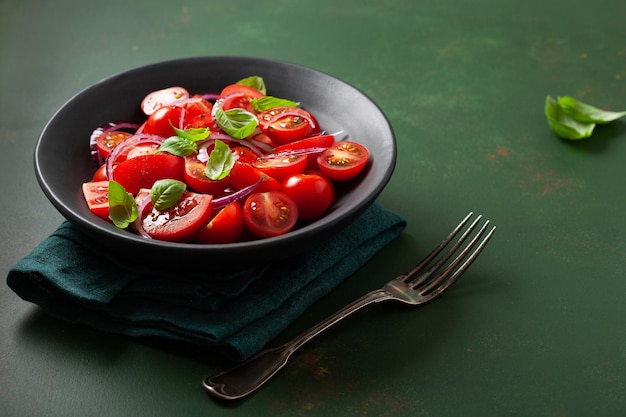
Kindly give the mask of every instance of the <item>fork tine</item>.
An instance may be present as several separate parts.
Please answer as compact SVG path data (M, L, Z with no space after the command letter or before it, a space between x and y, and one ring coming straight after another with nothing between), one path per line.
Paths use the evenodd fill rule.
M411 279L414 276L423 269L437 256L441 253L444 249L452 240L466 224L473 215L473 212L470 212L442 242L436 247L421 261L409 271L404 274L403 278L403 282L408 283ZM426 276L422 276L417 280L422 280L428 277Z
M474 238L470 241L460 254L447 266L445 270L440 273L436 279L426 285L424 288L420 289L421 293L426 295L429 300L437 297L444 291L457 281L460 277L474 261L489 241L495 231L496 227L494 225L478 244L478 241L485 233L490 222L486 221Z

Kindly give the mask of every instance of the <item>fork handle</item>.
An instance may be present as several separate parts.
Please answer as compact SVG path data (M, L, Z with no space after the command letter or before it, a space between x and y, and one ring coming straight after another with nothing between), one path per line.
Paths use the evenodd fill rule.
M351 314L370 304L387 300L392 298L391 294L382 289L368 293L344 307L285 344L280 346L265 350L236 366L218 374L207 378L203 381L203 385L208 392L220 398L231 400L241 398L255 391L286 365L290 356L298 349L316 336Z

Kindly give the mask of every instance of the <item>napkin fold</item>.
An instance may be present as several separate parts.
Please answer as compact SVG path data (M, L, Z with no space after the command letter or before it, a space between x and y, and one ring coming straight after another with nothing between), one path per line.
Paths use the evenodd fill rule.
M103 251L96 241L67 221L14 266L8 273L7 284L20 298L38 305L48 314L67 322L85 325L98 330L134 337L160 337L210 347L236 361L244 360L260 350L317 300L332 290L401 233L407 224L404 218L375 203L359 217L339 233L322 242L313 250L289 259L230 272L211 272L209 266L176 273L142 267L118 260Z

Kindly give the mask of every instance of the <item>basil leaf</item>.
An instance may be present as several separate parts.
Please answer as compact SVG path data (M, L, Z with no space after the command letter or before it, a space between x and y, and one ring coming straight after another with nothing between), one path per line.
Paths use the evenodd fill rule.
M577 140L591 136L592 133L596 125L595 123L587 123L578 121L569 115L565 113L555 100L551 97L547 95L545 106L545 113L549 125L556 135L565 139Z
M283 106L298 107L299 103L286 99L279 98L271 96L263 96L265 97L250 100L250 102L255 111L260 112L271 109L276 107Z
M177 127L172 126L177 136L187 139L194 142L203 140L207 138L210 134L210 129L205 127L203 128L192 128L184 130L176 128Z
M163 141L157 150L157 152L167 152L174 155L183 157L199 151L196 142L180 136L173 136Z
M162 179L155 182L152 187L150 193L150 198L154 207L158 210L167 210L175 206L178 202L186 189L186 183L172 179Z
M619 112L605 111L598 108L579 101L572 97L566 96L562 97L558 97L558 104L565 113L580 122L589 123L597 123L602 124L611 122L626 115L626 111Z
M221 105L217 104L216 116L216 120L221 129L229 135L237 139L243 139L251 135L258 125L258 120L255 115L240 108L235 108L225 111L222 109Z
M235 159L230 147L220 140L216 140L215 143L214 148L210 155L205 168L204 173L206 177L212 180L220 180L227 177L235 163Z
M252 76L240 80L235 83L238 84L248 86L254 88L258 90L264 94L266 94L266 87L263 78L259 76Z
M138 209L135 201L132 195L126 191L122 185L115 181L110 180L108 188L109 212L109 217L118 228L124 229L128 227L130 223L134 222L138 216Z

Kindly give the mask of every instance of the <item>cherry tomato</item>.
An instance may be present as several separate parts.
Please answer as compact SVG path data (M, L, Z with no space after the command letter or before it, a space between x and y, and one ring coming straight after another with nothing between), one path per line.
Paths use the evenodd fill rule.
M202 243L213 244L224 244L237 242L240 238L244 230L243 213L241 206L236 200L222 209L211 219L209 223L200 230L197 236L197 240Z
M93 176L92 178L92 182L105 181L109 180L108 179L106 173L106 164L102 164L96 171Z
M260 133L250 138L253 143L256 142L260 143L269 148L273 149L279 145L270 138L270 137L263 133Z
M166 154L152 154L150 155L144 155L126 160L117 165L113 172L113 179L118 182L124 187L126 191L134 195L142 188L151 188L154 183L160 179L175 179L181 181L185 181L184 172L184 159L177 156Z
M178 106L167 105L157 109L156 111L149 116L143 128L143 133L156 135L164 137L169 137L175 135L175 132L172 126L180 128L181 116L183 108Z
M231 150L238 161L246 163L251 163L255 161L259 156L253 151L249 148L245 146L232 146Z
M115 147L132 135L128 132L120 131L112 131L110 132L102 133L96 140L96 146L101 156L106 159Z
M280 182L287 176L303 172L307 164L307 159L306 155L290 155L292 156L287 156L271 158L259 158L251 164L256 168Z
M210 102L199 97L195 97L182 105L185 111L183 117L183 129L198 128L205 128L214 129L215 125L212 115L212 110L213 106Z
M281 186L280 182L249 164L236 161L229 175L232 186L239 190L240 190L246 187L260 182L255 189L256 192L273 191L279 190Z
M286 144L275 147L274 152L276 154L300 150L315 148L328 148L334 144L335 140L333 135L318 135L299 140ZM317 157L322 152L307 154L307 168L312 169L317 169Z
M364 168L369 158L369 150L363 145L355 142L347 141L341 141L336 143L318 156L317 161L320 170L333 181L347 181L357 176Z
M326 212L331 205L334 199L334 194L333 185L321 175L310 173L294 174L288 177L283 181L281 190L286 194L293 199L298 209L298 218L304 220L313 220L319 217Z
M230 181L228 175L226 178L219 180L210 180L204 173L206 164L198 160L196 153L191 155L184 157L184 175L185 183L193 190L200 193L216 195L222 194L224 190L228 185Z
M125 159L129 159L144 155L155 154L158 149L160 145L156 143L146 143L148 144L143 144L132 147L126 154Z
M82 188L83 194L89 208L93 213L106 220L109 220L108 183L108 181L93 181L82 184Z
M256 114L256 112L250 103L250 99L257 99L266 96L262 92L252 87L238 84L232 84L225 87L220 94L221 104L224 111L236 108L241 108L251 113Z
M260 237L271 237L281 235L292 230L296 223L298 218L298 210L296 204L291 197L280 191L267 191L269 192L255 193L251 194L246 200L243 207L243 215L244 223L248 229L254 234Z
M141 224L146 233L154 239L175 242L189 242L193 241L200 230L203 227L210 221L212 214L212 195L200 194L186 191L182 196L177 205L167 210L161 211L154 208L149 201L141 214Z
M257 116L259 121L259 126L262 132L269 136L272 140L280 145L300 140L319 132L319 124L313 115L307 111L296 107L285 106L281 106L264 111ZM280 114L284 114L283 118Z
M148 116L155 112L159 108L165 105L168 105L179 100L189 98L189 93L185 88L178 86L172 87L154 91L145 96L141 103L142 111Z

